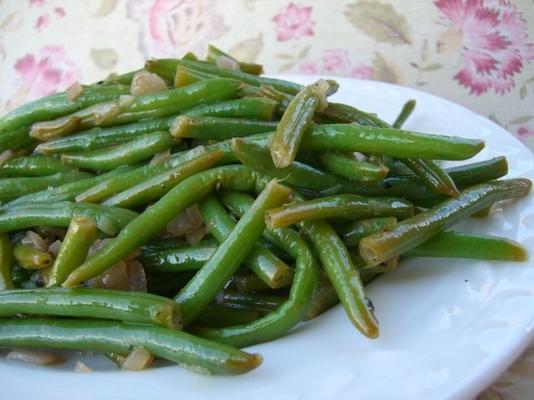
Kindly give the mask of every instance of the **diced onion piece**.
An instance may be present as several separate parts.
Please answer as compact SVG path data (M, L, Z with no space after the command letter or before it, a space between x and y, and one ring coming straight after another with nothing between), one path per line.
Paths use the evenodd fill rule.
M167 90L168 88L166 83L161 77L154 73L145 70L141 70L135 74L132 80L130 88L130 93L134 96L139 96L157 92Z
M240 69L239 62L234 59L231 57L224 55L222 55L217 57L216 62L216 66L220 68L225 69L231 70L240 71Z
M128 275L126 269L126 262L119 262L101 274L97 276L89 281L89 286L92 287L105 289L118 290L128 290L129 286L129 280Z
M55 240L48 248L48 252L52 254L55 258L59 252L62 242L61 240Z
M16 155L12 150L8 149L9 150L6 150L0 154L0 166L1 166L6 162L16 157Z
M198 206L195 204L187 209L170 222L166 227L166 231L176 237L185 236L189 244L197 244L204 236L206 232Z
M153 360L153 356L145 349L141 347L137 347L129 353L122 365L122 369L132 371L140 371L146 368L151 364Z
M91 246L88 251L88 258L91 257L104 247L110 242L112 241L111 237L106 239L96 239Z
M81 361L77 361L74 368L74 371L80 373L90 373L94 371L86 365L86 364Z
M64 362L63 358L58 355L54 353L47 352L34 350L22 349L17 349L9 352L6 356L7 359L17 360L39 365L58 364Z
M25 236L20 240L23 245L27 245L32 247L38 250L44 251L48 251L48 244L47 240L43 239L40 235L33 231L27 231Z
M83 86L77 81L76 81L65 90L66 95L69 100L72 101L76 100L82 93L83 91Z
M169 159L171 154L170 149L167 149L167 150L155 154L149 163L151 165L155 165L160 164L165 161Z
M126 272L128 279L128 290L130 291L147 292L147 282L145 273L143 265L137 260L133 260L126 263Z

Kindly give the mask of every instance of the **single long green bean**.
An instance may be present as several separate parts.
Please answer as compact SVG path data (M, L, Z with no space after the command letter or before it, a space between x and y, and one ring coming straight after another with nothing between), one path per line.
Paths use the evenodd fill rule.
M54 157L31 156L29 157L21 157L10 160L2 164L0 168L0 176L5 177L34 177L50 175L62 172L71 172L73 168L63 165L59 159Z
M41 269L49 267L52 265L53 259L52 255L48 252L37 249L28 245L24 245L19 243L14 246L13 254L15 259L20 266L26 269L34 270L37 269Z
M272 228L276 228L283 227L307 220L333 218L360 219L366 217L373 217L390 216L404 219L413 215L413 205L401 199L391 198L367 198L355 195L339 195L323 197L303 202L299 202L282 206L275 209L271 209L267 211L266 216L267 225Z
M170 222L177 215L212 191L215 186L229 187L239 190L254 190L259 183L260 177L244 166L225 166L211 169L192 176L177 185L170 191L121 230L118 236L78 268L72 272L64 283L63 287L73 287L86 280L98 275L125 258L135 250L154 236ZM0 229L2 227L0 213Z
M83 288L68 289L58 288L47 288L49 289L26 290L9 290L0 292L0 317L14 316L20 314L58 316L84 318L108 319L131 323L157 325L173 329L181 329L181 319L179 307L176 303L169 299L148 293L120 291L107 289Z
M451 176L437 164L433 160L411 159L403 159L402 162L412 171L417 175L423 184L436 193L451 196L456 196L459 192Z
M13 247L9 238L4 232L0 236L0 292L4 290L10 289L14 288L14 284L12 276Z
M276 310L283 305L287 298L279 295L261 294L240 293L240 292L225 291L222 295L219 304L229 308L248 310L253 310L263 314L266 314Z
M240 137L272 131L277 127L278 123L274 122L236 118L204 117L193 117L185 115L176 118L170 129L171 134L176 138L193 138L202 139L225 140L235 137Z
M92 219L85 217L74 217L71 221L65 237L61 245L53 265L48 275L47 287L60 286L69 274L85 260L89 249L93 242L96 234L96 223Z
M153 252L149 252L143 253L140 259L143 265L147 270L159 273L191 271L199 270L209 259L218 247L210 245L198 245L190 247L169 249Z
M97 170L108 170L116 168L122 165L130 165L148 158L159 152L169 149L172 145L172 137L167 131L160 131L142 136L139 138L117 146L110 149L105 149L84 153L62 154L61 160L64 164L79 167Z
M277 105L276 101L264 98L243 98L233 100L219 101L215 103L201 105L185 110L182 114L194 117L197 116L206 116L230 118L241 118L259 120L269 121L273 119L275 109Z
M393 228L397 222L397 218L393 217L380 217L376 218L370 218L351 222L346 226L339 230L340 236L347 247L353 247L358 246L359 241L364 237L376 232Z
M443 202L429 210L416 215L397 224L393 229L373 234L362 239L359 245L360 255L368 265L372 266L411 250L459 221L497 201L524 196L530 192L532 184L529 179L511 179L500 181L494 181L472 187L462 192L456 197Z
M221 63L225 61L229 62L235 65L243 72L248 73L254 75L261 75L263 72L263 66L259 64L242 62L236 59L213 45L209 44L208 47L206 58L214 63L218 66Z
M266 248L259 243L255 243L243 261L244 264L259 277L270 287L274 289L286 286L293 280L293 270ZM205 198L200 204L200 209L203 220L208 230L217 240L222 245L235 228L236 224L228 214L224 208L214 196L210 195Z
M186 325L195 319L201 312L216 296L251 250L265 228L264 215L265 210L287 201L290 191L287 187L280 185L274 179L265 188L248 211L239 221L233 230L210 259L194 277L178 294L174 299L181 305L184 321Z
M268 291L272 289L260 279L257 275L253 274L248 274L246 275L235 275L232 279L232 284L236 287L239 292L244 292L246 293L260 291Z
M95 220L99 229L105 233L110 235L114 235L129 223L132 219L136 217L137 213L129 210L92 204L82 204L69 202L44 203L35 203L23 204L11 207L0 213L0 232L8 232L38 226L68 227L72 218L76 216L85 216Z
M260 355L246 353L231 347L195 337L184 332L155 326L139 325L111 321L36 319L26 319L22 320L0 320L0 346L33 347L43 347L102 352L129 353L133 347L142 347L155 356L169 360L197 372L226 375L246 373L260 365L262 360Z
M416 106L416 100L412 99L411 99L404 104L399 114L394 122L393 121L392 127L399 129L400 129L405 122L410 116L413 112Z
M406 253L407 256L422 257L443 257L509 261L524 261L528 259L528 253L526 248L520 244L512 240L504 238L484 235L479 235L456 232L442 232L431 239L424 242L415 248Z
M240 309L213 304L208 306L195 322L198 326L216 328L221 328L229 326L246 324L258 319L259 314L257 311L249 309Z
M321 163L326 170L351 180L361 182L378 181L383 180L389 171L387 167L383 165L379 165L364 161L357 160L349 155L342 152L334 151L329 151L321 154L319 156Z

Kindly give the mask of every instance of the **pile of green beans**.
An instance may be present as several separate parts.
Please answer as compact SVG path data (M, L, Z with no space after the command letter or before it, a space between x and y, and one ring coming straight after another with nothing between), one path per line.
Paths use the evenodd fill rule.
M241 374L260 366L263 357L237 349L283 337L302 321L312 320L339 303L356 329L370 339L380 336L380 327L364 285L374 279L402 267L402 260L411 257L438 257L523 262L529 255L522 245L506 238L446 230L469 216L491 216L491 207L495 202L527 196L532 182L521 178L502 180L509 170L504 156L442 169L440 160L469 160L485 146L482 140L430 134L402 129L417 105L408 100L393 124L349 105L328 102L328 97L339 89L335 81L322 79L308 86L262 76L262 65L242 62L210 44L205 61L188 52L182 59L152 59L142 68L81 88L81 94L70 90L30 102L0 118L0 272L0 347L32 347L108 353L109 358L123 358L140 347L154 356L206 374Z

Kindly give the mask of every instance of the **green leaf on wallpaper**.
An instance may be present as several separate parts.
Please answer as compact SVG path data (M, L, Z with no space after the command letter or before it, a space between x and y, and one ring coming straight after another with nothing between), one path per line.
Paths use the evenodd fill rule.
M90 53L94 63L99 68L105 70L109 70L113 69L116 65L118 61L118 56L115 50L107 48L103 48L101 49L91 49Z
M430 64L422 67L421 70L424 71L434 71L439 69L443 67L443 65L439 63L433 63L435 64Z
M302 49L301 50L299 54L298 59L301 60L305 58L308 55L311 48L311 46L307 46Z
M521 101L522 100L527 96L528 92L527 86L525 83L520 89L519 93L520 97Z
M405 17L397 12L391 4L377 1L363 0L348 5L345 14L350 23L372 37L379 42L384 42L396 45L401 44L412 44L409 26Z
M241 61L246 62L254 62L256 61L264 46L262 33L260 33L257 37L244 40L238 43L229 50L229 54Z
M524 116L520 116L513 119L508 122L508 125L518 125L527 123L534 119L534 115L522 115Z
M118 0L101 0L100 4L98 8L94 14L95 17L103 17L111 13L115 8L117 6Z
M400 83L402 80L402 72L394 63L389 60L385 59L383 55L377 52L374 56L372 65L373 69L373 79L392 83Z
M501 126L503 126L501 122L498 119L495 114L494 115L493 113L488 115L488 119L489 119L493 122Z
M284 64L279 68L279 72L284 72L289 70L297 63L295 62L291 62Z

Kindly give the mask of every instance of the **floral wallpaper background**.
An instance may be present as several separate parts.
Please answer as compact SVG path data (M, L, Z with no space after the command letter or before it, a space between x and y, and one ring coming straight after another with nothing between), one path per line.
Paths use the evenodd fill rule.
M64 1L42 0L0 0L0 114L28 101L63 89L74 81L90 82L98 80L112 72L122 72L139 68L147 57L180 56L189 50L203 55L207 43L213 43L240 59L261 62L269 73L327 74L384 81L413 87L444 97L468 107L500 124L534 150L534 0L293 0L78 0ZM485 400L530 398L527 393L534 393L534 353L531 349L496 385L480 397ZM514 384L520 377L523 386Z

